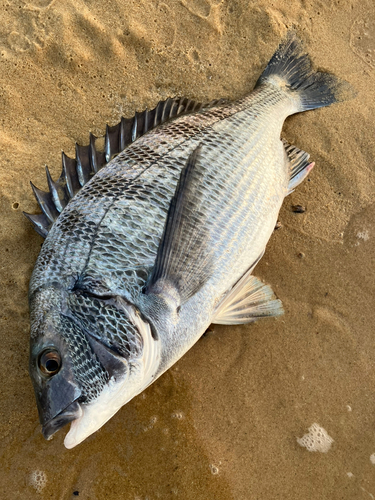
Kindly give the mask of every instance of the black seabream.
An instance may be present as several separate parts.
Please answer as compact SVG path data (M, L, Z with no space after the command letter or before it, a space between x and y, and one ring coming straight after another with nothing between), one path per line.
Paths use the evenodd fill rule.
M329 105L345 98L350 90L348 85L331 74L314 71L301 43L293 33L289 33L277 50L251 93L236 102L216 101L205 105L183 98L161 101L154 110L142 112L107 129L104 151L97 151L93 135L87 147L77 146L75 160L63 155L63 173L56 183L47 172L49 193L33 188L43 214L28 216L45 240L31 277L29 294L31 317L30 373L34 386L44 436L48 438L70 421L70 430L65 439L65 447L72 448L96 431L126 403L142 391L171 366L197 341L211 323L232 325L251 322L261 317L282 315L282 305L269 288L252 275L271 235L283 200L308 174L313 167L308 154L280 139L283 122L291 114Z

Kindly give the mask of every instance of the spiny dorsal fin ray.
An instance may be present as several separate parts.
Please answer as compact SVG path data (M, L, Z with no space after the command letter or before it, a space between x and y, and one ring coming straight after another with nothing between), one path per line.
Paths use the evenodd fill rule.
M22 213L30 220L30 221L33 225L36 232L44 238L47 236L49 230L52 226L52 224L45 215L44 213L40 214L29 214L25 212Z
M284 311L280 300L276 298L272 290L269 286L264 284L257 278L251 274L256 264L260 259L259 257L256 262L234 286L224 297L217 307L214 318L212 322L216 324L244 324L252 322L262 317L282 315Z
M81 187L79 181L76 166L77 163L75 159L69 157L62 151L62 173L58 181L57 181L60 185L64 182L66 182L66 186L68 193L69 199L73 198L78 191L79 191Z
M51 192L46 192L39 189L32 183L30 183L34 193L36 199L43 214L46 216L50 223L53 223L56 218L58 217L59 213L57 209L53 200Z
M90 134L89 155L89 159L91 167L91 170L95 173L97 173L106 163L105 154L106 153L101 151L97 150L95 143L98 138L96 137L91 133Z
M90 179L93 175L93 172L91 170L91 166L89 156L89 145L85 146L81 146L76 143L76 158L77 164L76 168L77 168L78 177L81 187L85 185Z
M116 155L123 151L127 146L146 133L161 124L178 116L222 104L225 100L216 100L204 105L195 101L185 98L169 98L164 101L160 101L154 109L136 113L133 118L122 118L121 122L111 127L107 125L106 130L104 151L99 151L95 144L97 137L90 133L90 143L86 146L76 145L76 159L71 159L62 152L62 173L57 181L53 181L47 169L47 179L50 191L46 193L34 187L34 194L46 218L36 218L25 214L32 222L38 233L45 237L60 213L70 200L93 176L98 171Z
M306 152L290 144L284 139L282 139L283 144L285 149L290 170L290 181L288 187L288 194L294 191L294 190L307 176L311 171L314 166L314 162L310 163L309 162L310 155Z
M199 145L189 157L185 166L182 170L175 194L171 201L162 238L159 245L154 267L145 291L147 295L151 294L160 295L176 309L183 304L192 296L198 292L211 276L213 254L212 243L206 218L201 206L202 192L202 185L204 177L204 169L199 166L201 147Z
M64 171L61 175L58 181L56 182L53 181L48 168L46 165L46 173L49 190L51 194L53 203L58 211L60 213L70 200L69 194L66 189L66 183Z

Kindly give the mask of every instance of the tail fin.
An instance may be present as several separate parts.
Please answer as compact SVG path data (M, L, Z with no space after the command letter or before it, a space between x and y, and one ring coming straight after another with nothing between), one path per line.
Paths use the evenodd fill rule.
M288 92L295 102L297 107L296 112L308 110L331 105L333 103L342 101L354 96L355 94L352 88L347 82L340 79L331 74L314 71L311 66L311 62L309 57L304 50L302 43L293 31L289 31L287 36L281 43L264 71L258 80L256 86L267 83L283 88Z

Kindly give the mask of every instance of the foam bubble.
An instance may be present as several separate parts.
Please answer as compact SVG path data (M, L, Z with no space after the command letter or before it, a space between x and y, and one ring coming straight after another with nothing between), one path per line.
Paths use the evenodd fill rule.
M36 470L31 473L30 478L30 482L37 492L40 493L45 487L47 483L47 476L45 472L40 470Z
M369 231L368 230L364 230L362 231L358 231L356 235L358 239L361 239L365 241L368 241L370 237L369 235Z
M174 412L171 416L173 418L178 419L180 420L184 418L184 416L183 412L179 411Z
M152 429L155 425L158 419L158 417L156 416L154 416L150 418L150 422L148 426L144 427L144 431L147 432L147 431Z
M219 469L216 465L212 464L209 465L212 475L217 475L219 473Z
M308 434L306 434L301 438L297 438L298 445L305 447L309 451L318 451L323 453L327 453L331 446L334 441L328 434L324 428L320 427L317 423L313 423L308 430Z

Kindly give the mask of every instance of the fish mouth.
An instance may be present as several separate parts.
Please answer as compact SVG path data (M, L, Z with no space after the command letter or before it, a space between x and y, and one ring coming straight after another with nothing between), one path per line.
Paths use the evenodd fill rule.
M49 440L59 430L67 424L75 420L79 419L82 415L83 411L80 404L79 405L78 400L74 401L64 410L48 421L42 428L42 433L45 439Z

